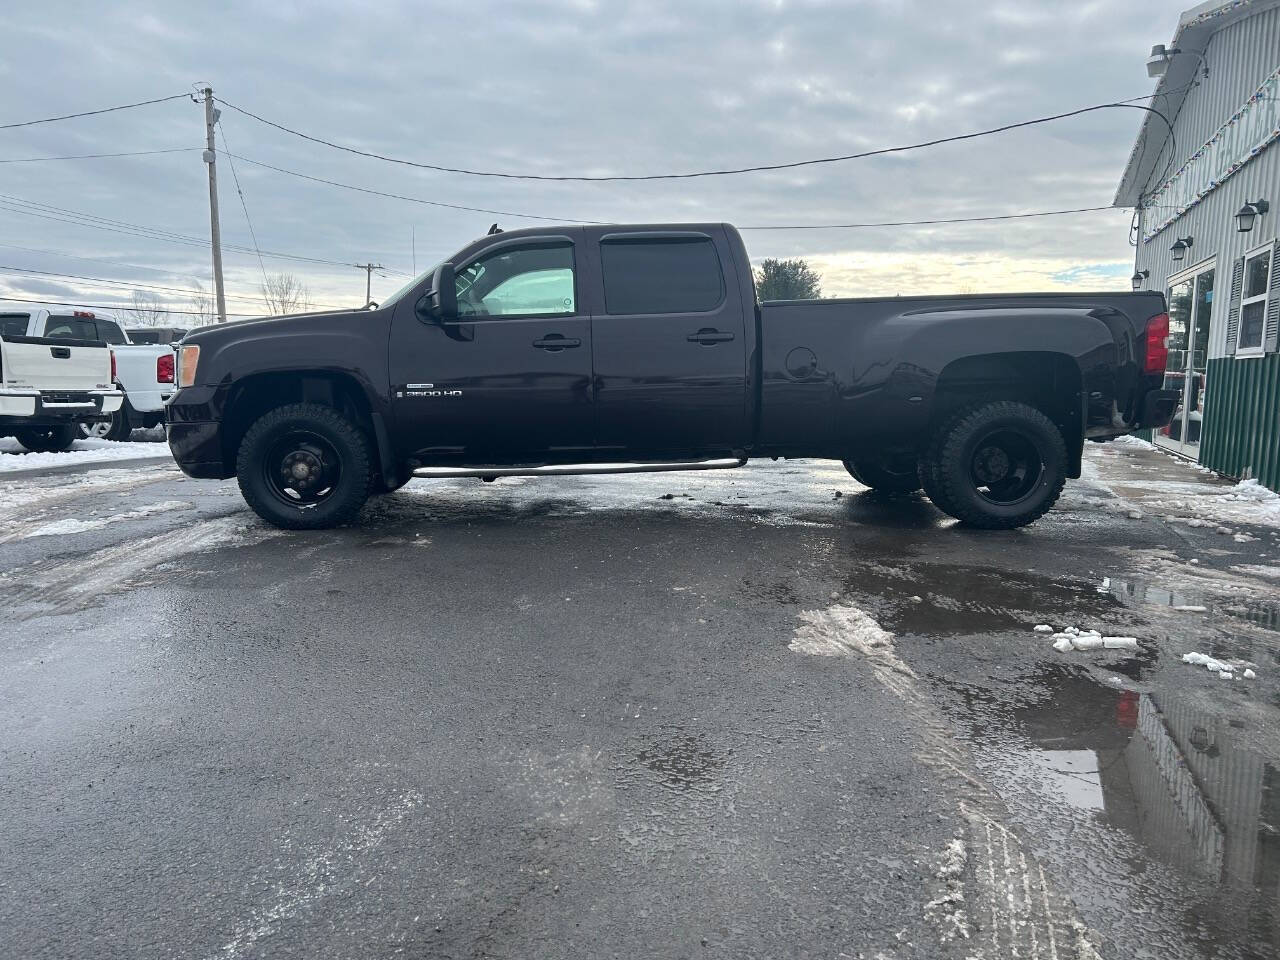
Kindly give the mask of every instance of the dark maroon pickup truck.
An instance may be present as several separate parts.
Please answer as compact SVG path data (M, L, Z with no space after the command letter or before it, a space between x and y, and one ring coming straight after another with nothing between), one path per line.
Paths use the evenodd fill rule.
M1178 397L1161 387L1169 325L1162 294L1146 292L880 298L757 303L746 248L734 227L721 223L533 228L489 235L474 241L373 309L249 321L197 329L180 343L179 389L166 410L169 443L181 468L192 477L237 478L248 504L270 523L289 528L323 528L354 519L369 494L392 491L414 477L527 475L732 467L758 456L841 459L857 481L889 493L923 489L940 509L978 528L1010 528L1033 522L1054 504L1067 478L1079 476L1083 443L1168 423Z

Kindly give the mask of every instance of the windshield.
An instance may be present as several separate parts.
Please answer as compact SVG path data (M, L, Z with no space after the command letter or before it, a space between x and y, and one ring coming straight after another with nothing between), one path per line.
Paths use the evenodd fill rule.
M435 271L443 261L441 261L415 277L382 301L381 306L386 307L393 305L417 285L430 278Z

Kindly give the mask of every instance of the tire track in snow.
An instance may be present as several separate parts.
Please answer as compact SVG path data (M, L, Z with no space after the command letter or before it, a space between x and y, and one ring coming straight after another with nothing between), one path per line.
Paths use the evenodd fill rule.
M839 603L825 609L803 611L788 648L798 653L813 656L862 659L882 685L904 702L919 725L921 745L915 756L922 762L961 778L973 791L973 797L959 808L968 833L960 862L953 846L942 854L937 879L946 882L946 890L925 909L944 942L958 937L982 941L969 956L973 960L1028 958L1032 960L1101 960L1092 935L1067 899L1051 889L1042 867L1017 834L1002 824L1003 802L980 779L967 747L955 740L950 727L918 684L919 677L897 654L892 634L855 604ZM955 889L956 875L962 875L965 891Z
M58 562L31 566L0 575L0 592L10 609L27 606L12 618L21 621L44 615L69 613L85 608L150 568L202 551L229 545L252 545L281 535L280 531L255 525L239 517L232 516L198 522L152 536L128 540Z

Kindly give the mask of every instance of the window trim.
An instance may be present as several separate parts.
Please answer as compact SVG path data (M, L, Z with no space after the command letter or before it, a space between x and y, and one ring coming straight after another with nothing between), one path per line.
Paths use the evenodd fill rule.
M1245 252L1243 256L1243 270L1241 282L1241 297L1238 314L1235 353L1235 358L1254 358L1264 356L1266 343L1266 320L1270 294L1275 281L1272 275L1275 266L1274 257L1274 249L1276 241L1272 240ZM1258 346L1245 347L1240 344L1244 326L1244 310L1246 305L1251 305L1261 302L1263 322L1262 333ZM1250 262L1262 255L1266 256L1268 269L1266 285L1262 294L1249 297L1245 296Z
M483 323L512 320L563 319L585 316L581 308L580 282L576 244L570 237L561 235L549 235L533 237L515 237L489 245L468 258L465 266L458 270L459 274L469 266L492 255L530 249L552 247L564 247L568 249L571 261L570 268L573 286L574 310L565 312L557 312L462 316L457 317L456 323ZM517 274L507 279L504 283L514 278Z
M724 267L724 260L715 237L700 231L636 231L605 234L599 238L602 305L604 315L616 317L660 317L709 315L721 311L727 302L729 286ZM719 299L707 309L658 312L612 312L608 305L608 289L603 250L606 245L615 246L703 243L709 243L717 264L719 280Z

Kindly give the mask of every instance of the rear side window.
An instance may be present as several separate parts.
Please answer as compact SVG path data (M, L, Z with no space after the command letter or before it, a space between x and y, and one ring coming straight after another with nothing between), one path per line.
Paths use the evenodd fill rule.
M126 339L122 330L118 324L113 321L104 319L96 319L97 333L97 338L113 345L126 345Z
M601 252L607 314L662 314L704 312L714 309L723 299L724 285L720 261L711 238L696 237L687 239L630 240L604 240L601 244Z
M45 331L45 337L60 339L71 339L95 341L99 340L99 333L94 319L68 316L51 316L46 320Z
M0 314L0 335L7 336L26 336L29 322L29 314Z

